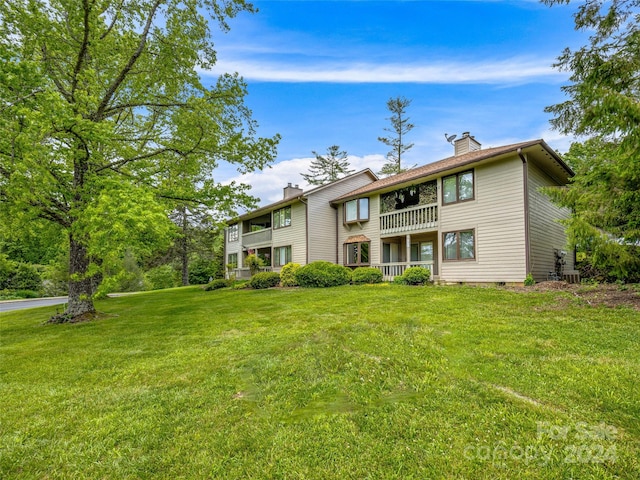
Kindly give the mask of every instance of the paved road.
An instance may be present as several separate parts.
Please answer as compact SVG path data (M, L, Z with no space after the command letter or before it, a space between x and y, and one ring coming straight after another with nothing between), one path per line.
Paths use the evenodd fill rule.
M20 300L0 301L0 312L5 312L13 310L17 310L62 304L67 303L68 297L64 297L55 297L34 299Z

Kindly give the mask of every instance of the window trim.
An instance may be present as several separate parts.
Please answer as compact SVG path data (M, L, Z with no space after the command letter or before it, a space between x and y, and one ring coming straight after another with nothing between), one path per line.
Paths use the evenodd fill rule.
M471 228L469 229L464 229L455 231L443 232L442 235L442 262L466 262L477 261L477 243L476 228ZM473 258L460 258L460 233L472 232L473 238ZM445 237L449 234L456 234L456 258L446 258L447 249L445 243Z
M475 187L476 183L475 178L475 168L470 170L466 170L442 177L441 182L441 188L442 192L441 199L443 206L447 205L451 205L470 201L475 200ZM460 177L471 172L472 178L472 196L469 198L461 200L459 199L460 187ZM456 195L456 200L448 202L445 202L445 189L444 184L445 180L452 177L456 179L455 193Z
M369 197L361 197L344 202L343 213L343 223L346 225L365 222L370 220L370 207L371 203ZM347 204L352 202L356 202L356 219L351 220L347 220ZM366 218L362 217L361 212L361 200L367 200L367 205Z
M361 242L352 242L344 244L344 257L343 261L344 265L350 267L367 266L371 266L371 241L365 241ZM349 263L348 261L349 257L348 253L349 247L353 245L358 245L357 252L357 263ZM368 261L364 264L361 259L362 253L362 244L367 244L368 248Z
M291 205L289 205L273 211L272 216L272 220L273 230L278 229L290 227L292 223L292 218ZM285 211L285 221L286 219L286 212L287 208L289 211L289 223L284 225L278 225L276 221L276 216L278 212Z
M229 243L233 242L237 242L239 239L239 225L237 222L236 224L230 225L227 230L228 235L227 236L227 240Z
M273 266L276 267L281 267L287 264L288 263L292 262L292 245L285 245L281 246L278 246L273 248ZM276 252L280 249L289 249L288 261L283 264L279 264L279 254L278 256Z

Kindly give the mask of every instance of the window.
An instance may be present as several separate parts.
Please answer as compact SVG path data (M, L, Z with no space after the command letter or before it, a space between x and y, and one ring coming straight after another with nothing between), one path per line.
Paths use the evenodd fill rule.
M456 203L471 200L474 198L474 175L473 171L468 171L442 178L443 204Z
M238 224L233 224L235 225L230 225L228 228L228 240L229 242L233 242L238 241L239 236L238 234L239 230L238 228Z
M291 262L291 253L292 251L291 246L284 246L282 247L278 247L274 248L274 266L278 267L279 266L283 266Z
M367 265L370 263L369 258L369 250L370 242L359 242L357 243L350 243L345 245L346 250L345 259L345 265L352 266L363 265Z
M422 262L433 261L433 241L426 241L428 242L423 242L411 244L411 262L418 261Z
M467 230L463 231L443 233L444 255L444 260L471 260L475 258L475 230Z
M291 206L288 206L281 209L274 211L273 216L273 228L275 229L280 228L287 227L291 225Z
M369 220L369 198L362 198L360 199L352 200L345 203L344 212L345 210L345 223L360 222Z
M230 253L232 254L228 254L227 260L227 264L228 268L232 269L237 268L238 264L238 254L236 253Z

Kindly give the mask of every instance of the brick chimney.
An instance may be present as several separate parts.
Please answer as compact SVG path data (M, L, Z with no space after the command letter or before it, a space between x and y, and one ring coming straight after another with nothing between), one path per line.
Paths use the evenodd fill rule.
M454 155L456 156L479 150L481 149L481 144L472 136L468 132L464 132L460 139L455 140L454 145L455 152Z
M291 183L288 183L287 187L283 188L284 194L284 200L288 199L293 198L300 196L303 192L303 190L297 185L296 184L294 188Z

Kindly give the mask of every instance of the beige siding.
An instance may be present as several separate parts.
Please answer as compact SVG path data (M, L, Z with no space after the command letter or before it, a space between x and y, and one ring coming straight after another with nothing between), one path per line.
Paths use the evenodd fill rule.
M530 270L535 280L540 281L546 280L549 272L555 270L555 256L554 249L564 250L567 252L565 270L570 270L574 268L573 262L574 258L572 251L568 250L563 226L559 223L557 219L566 218L569 214L568 210L557 206L544 194L539 191L541 187L558 185L539 168L530 161L528 167L529 213Z
M520 159L516 156L508 159L475 168L475 200L440 207L440 233L439 244L442 244L442 234L446 232L475 229L475 237L476 259L471 261L442 261L443 253L440 247L440 280L446 282L523 282L526 273L523 167ZM440 189L439 203L442 198Z
M342 180L332 185L328 185L310 194L308 198L309 245L308 262L320 260L330 261L335 263L337 250L336 245L336 210L330 206L330 201L363 186L373 182L369 174L363 173ZM339 218L339 224L343 223Z
M225 253L224 264L226 267L228 256L229 254L238 253L238 262L241 263L242 261L242 241L241 243L242 235L242 222L238 222L238 241L228 242L228 228L225 228Z
M348 237L359 235L364 235L371 240L370 249L370 264L378 264L382 262L380 235L379 234L379 208L380 204L379 195L375 194L369 196L369 221L360 223L360 225L356 224L344 225L343 221L344 217L344 203L338 207L339 222L338 249L338 264L344 264L344 245Z
M278 247L291 245L292 249L292 261L296 263L305 264L307 252L306 237L306 206L300 202L295 202L291 207L291 224L290 226L273 230L272 239L272 247Z

